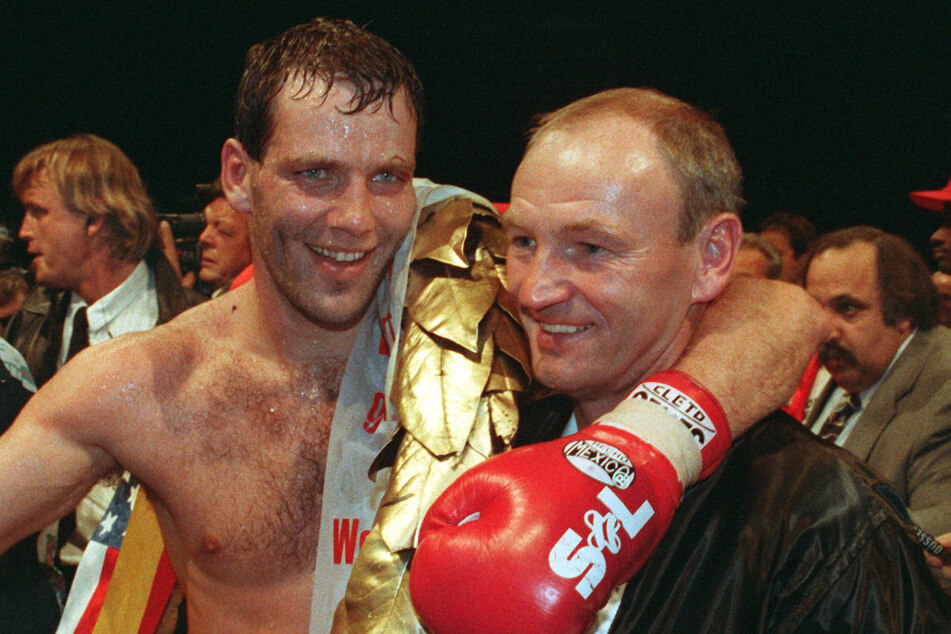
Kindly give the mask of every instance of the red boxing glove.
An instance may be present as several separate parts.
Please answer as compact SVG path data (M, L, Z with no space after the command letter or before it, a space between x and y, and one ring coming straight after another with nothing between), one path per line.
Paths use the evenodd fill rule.
M711 393L685 373L677 370L667 370L652 376L637 386L627 398L644 399L659 405L678 418L691 433L700 448L702 464L699 480L705 478L716 469L730 447L732 436L725 413L719 403Z
M411 596L421 621L430 631L459 633L514 632L585 632L615 586L632 578L663 536L680 499L684 485L693 482L700 469L700 455L689 431L676 418L641 398L626 399L604 419L580 432L561 439L518 449L495 457L461 475L433 505L422 524L410 576ZM621 427L610 420L624 420Z

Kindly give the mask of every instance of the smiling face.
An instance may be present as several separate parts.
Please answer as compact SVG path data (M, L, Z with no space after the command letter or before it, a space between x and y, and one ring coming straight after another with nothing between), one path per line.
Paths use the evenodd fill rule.
M272 132L260 162L249 159L237 141L230 139L223 152L223 170L236 169L239 186L228 193L231 204L240 211L252 211L250 226L256 265L256 276L266 275L286 302L313 323L335 329L353 327L363 315L376 290L392 256L408 230L417 205L412 180L415 164L416 121L400 91L394 97L391 111L387 104L346 115L354 91L346 81L336 81L328 94L319 80L307 97L293 97L298 92L293 84L284 88L271 103Z
M689 329L686 317L693 302L694 282L701 261L694 239L680 244L677 234L682 203L673 175L659 153L654 135L642 124L617 115L600 114L541 136L526 154L513 180L511 205L503 218L510 242L507 260L507 281L530 342L534 375L542 383L574 398L577 406L595 416L611 408L651 371L666 368L680 354L678 344Z
M806 290L833 316L833 329L829 338L820 350L819 358L838 385L850 393L858 393L870 387L884 374L897 351L912 329L909 319L900 319L892 327L885 323L882 307L882 297L879 289L876 247L872 243L857 241L843 248L831 248L817 254L810 263L806 279Z

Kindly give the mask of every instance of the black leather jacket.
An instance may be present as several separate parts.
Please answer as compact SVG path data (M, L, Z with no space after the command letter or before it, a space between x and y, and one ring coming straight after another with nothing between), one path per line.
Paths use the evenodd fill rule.
M70 300L70 291L37 286L27 296L20 311L11 318L4 336L24 357L33 375L38 389L56 372L56 360L61 346L62 330ZM144 260L154 273L158 300L158 324L165 323L180 313L206 299L203 295L182 286L174 270L161 252L153 248L146 253Z
M0 555L0 632L7 634L35 634L55 631L59 618L59 610L54 592L48 581L49 572L37 561L37 537L35 533L16 543ZM5 363L0 362L0 435L6 431L33 393L24 387L22 383L12 375Z
M735 443L714 475L688 489L662 541L637 575L628 584L610 632L951 632L951 599L943 593L930 574L911 526L876 492L875 486L888 486L852 455L814 436L785 414L777 413L766 418ZM570 413L570 401L556 396L524 409L517 442L523 444L559 436Z

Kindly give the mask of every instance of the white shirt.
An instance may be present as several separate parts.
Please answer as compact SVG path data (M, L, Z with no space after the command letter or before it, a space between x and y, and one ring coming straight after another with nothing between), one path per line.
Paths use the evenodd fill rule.
M140 261L131 274L117 287L87 308L87 319L89 326L89 344L94 345L125 333L149 330L158 323L158 300L154 275L144 261ZM85 301L73 292L63 330L63 344L58 355L57 369L65 363L73 328L73 318L80 308L87 305Z
M151 329L158 323L158 300L154 274L144 261L140 261L131 274L117 287L87 308L89 345L94 345L123 334ZM63 562L78 565L82 550L95 530L115 491L115 483L105 484L101 482L95 485L76 508L76 531L84 540L82 544L66 543L61 550L60 557ZM73 292L63 329L63 338L57 364L58 370L65 363L73 328L73 318L81 307L87 306L86 302Z

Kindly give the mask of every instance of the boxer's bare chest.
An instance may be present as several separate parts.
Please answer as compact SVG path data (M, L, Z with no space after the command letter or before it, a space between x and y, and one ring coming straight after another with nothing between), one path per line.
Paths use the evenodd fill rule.
M223 355L198 366L165 411L163 423L170 443L170 462L157 489L163 531L174 530L176 544L169 544L173 562L184 558L223 577L238 575L248 579L281 578L295 573L309 575L313 568L320 522L321 498L328 442L342 367L332 362L305 368L290 367L241 355Z

